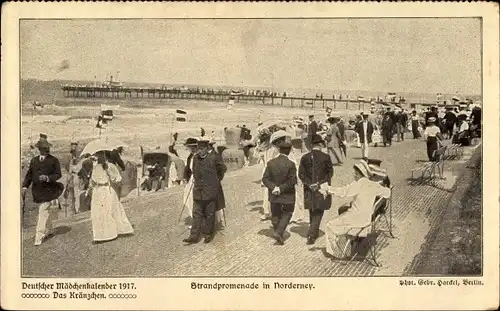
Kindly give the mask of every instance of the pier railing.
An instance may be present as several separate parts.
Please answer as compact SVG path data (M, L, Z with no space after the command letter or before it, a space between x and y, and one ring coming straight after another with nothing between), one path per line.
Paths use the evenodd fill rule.
M310 97L285 96L269 94L263 94L253 95L242 94L236 95L222 91L204 92L187 91L157 88L123 87L114 88L110 87L76 86L62 86L64 97L83 98L108 98L113 99L140 98L163 99L180 99L229 102L230 98L236 103L247 103L288 107L318 109L323 108L358 110L367 110L371 107L372 101L360 99L350 99L328 98L322 96ZM404 102L399 104L404 108L413 108L417 105L430 105ZM377 108L387 103L386 102L377 101L376 104ZM390 102L390 104L396 104L396 102Z

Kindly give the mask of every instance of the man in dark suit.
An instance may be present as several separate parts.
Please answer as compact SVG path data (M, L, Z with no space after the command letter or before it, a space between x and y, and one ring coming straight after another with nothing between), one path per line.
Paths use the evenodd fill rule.
M283 140L278 146L280 154L275 158L268 162L263 175L262 180L263 185L268 189L268 199L271 205L272 223L274 230L274 237L279 245L284 245L284 239L283 235L291 219L294 210L296 195L295 186L297 183L297 170L294 162L288 158L292 145L288 142Z
M344 157L347 157L347 153L346 155L347 150L346 141L345 130L345 125L343 119L341 118L337 125L341 139L340 146L341 149L344 154Z
M368 151L369 146L372 142L372 137L374 129L373 125L372 123L368 121L368 114L362 114L362 116L363 120L360 122L356 124L356 126L355 131L358 133L360 141L361 147L362 156L363 160L368 158L369 150Z
M193 167L192 172L194 180L193 193L193 223L191 229L190 236L182 241L190 244L199 242L202 233L205 237L204 242L209 243L214 239L215 215L218 200L220 200L222 186L221 182L227 169L226 165L223 162L222 157L209 147L209 137L203 137L198 140L198 152L193 157Z
M388 145L390 146L392 145L393 129L394 121L393 123L394 117L394 115L389 106L384 114L382 124L382 135L384 147Z
M330 156L321 151L324 143L320 135L315 135L312 140L313 146L312 151L302 156L300 163L298 175L304 186L304 208L309 210L310 225L307 237L307 244L310 245L314 244L319 235L319 228L325 210L329 210L332 202L331 196L324 197L319 191L321 184L327 183L330 186L333 173L333 165Z
M36 229L35 244L36 246L40 245L45 238L53 234L52 220L57 216L57 210L61 208L58 199L61 195L64 189L64 185L56 181L62 177L59 160L50 154L50 149L51 145L47 140L46 134L40 134L40 138L35 146L40 150L40 155L31 159L29 168L22 184L22 196L24 199L27 188L32 185L33 202L39 204L39 215Z
M309 150L313 149L312 148L312 143L311 143L313 135L314 135L317 133L318 129L318 125L316 121L314 119L314 115L309 115L308 133L307 135L306 144L306 148Z

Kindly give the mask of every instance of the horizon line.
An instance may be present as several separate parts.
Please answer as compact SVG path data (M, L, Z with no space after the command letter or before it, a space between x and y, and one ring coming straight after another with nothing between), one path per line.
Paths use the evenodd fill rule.
M335 90L338 92L380 92L386 95L390 93L411 94L421 94L432 95L436 96L437 94L454 96L459 95L478 96L482 97L482 93L462 93L458 92L454 93L444 93L414 92L406 92L402 91L398 92L381 90L373 91L375 90ZM121 81L117 81L124 84L132 84L167 85L178 86L196 86L219 87L224 87L237 89L242 88L242 86L226 85L214 84L210 85L204 84L180 83L171 83L149 82L141 82ZM292 87L270 86L261 86L245 85L244 88L280 89L289 89L293 90L295 89L304 90L333 91L333 89L310 88ZM85 82L92 83L97 81L85 80L61 79L54 79L46 80L38 78L21 78L20 81L32 80L44 82L65 81ZM99 81L97 82L101 83L104 81Z

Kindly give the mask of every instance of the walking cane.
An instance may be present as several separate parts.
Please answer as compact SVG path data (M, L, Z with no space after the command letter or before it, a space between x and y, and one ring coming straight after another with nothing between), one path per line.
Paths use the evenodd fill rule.
M25 208L26 203L25 202L26 192L27 190L23 193L22 198L22 216L21 221L22 225L24 224L24 220Z
M177 222L178 224L181 220L184 210L186 206L187 201L189 197L189 193L191 192L194 185L194 182L193 182L190 187L188 193L188 194L185 199L183 205L181 212L179 216L178 222Z

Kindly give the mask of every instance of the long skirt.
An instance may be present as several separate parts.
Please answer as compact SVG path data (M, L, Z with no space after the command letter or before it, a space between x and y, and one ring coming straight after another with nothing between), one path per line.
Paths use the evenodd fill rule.
M342 164L344 159L343 156L343 154L340 148L340 146L339 147L338 145L334 147L330 146L329 145L327 149L333 165Z
M297 185L295 186L296 196L294 211L292 215L291 222L297 222L301 220L304 220L305 216L304 201L303 187L301 181L299 180Z
M435 137L428 137L427 140L427 154L430 162L431 161L435 161L434 152L438 149L438 145L437 138Z
M121 234L130 234L134 231L127 217L123 207L114 189L110 186L95 186L92 190L91 217L94 241L105 241L114 239Z
M189 217L192 217L193 205L193 183L193 178L191 177L188 182L185 186L183 196L183 201L182 201L186 208L188 212ZM180 207L183 208L184 206Z
M263 187L263 216L266 217L271 215L270 203L269 200L268 195L268 191L267 187Z
M418 129L419 125L419 121L417 120L412 120L411 127L414 140L420 138L420 133Z
M366 220L360 218L361 214L357 214L347 211L327 223L325 227L326 245L326 252L331 255L340 258L344 247L350 239L350 235L358 234ZM368 230L364 230L358 235L362 237L366 236Z

